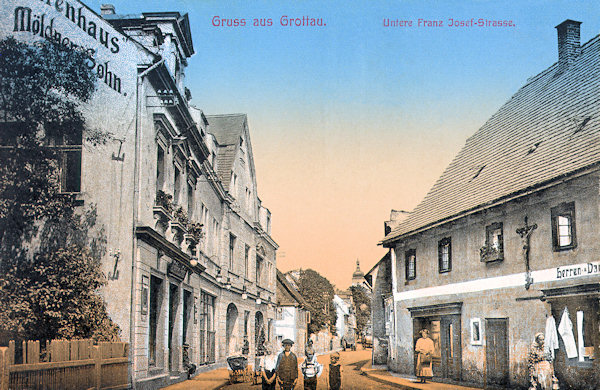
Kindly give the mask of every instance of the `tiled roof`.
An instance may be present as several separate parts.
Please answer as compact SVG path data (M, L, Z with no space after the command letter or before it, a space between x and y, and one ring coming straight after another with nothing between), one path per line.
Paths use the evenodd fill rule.
M277 276L277 285L278 289L277 293L277 304L280 306L298 306L302 307L307 308L306 302L300 294L287 280L285 276L277 268L276 272Z
M499 202L599 163L600 153L600 35L581 46L581 53L569 68L561 72L557 63L531 79L522 87L470 138L421 202L404 221L383 239L382 243L388 243L399 237L453 218L472 210Z
M207 115L206 117L209 124L209 132L215 136L218 145L217 160L217 173L226 191L228 191L232 173L233 165L239 144L239 140L243 133L247 118L246 114L228 114L224 115Z

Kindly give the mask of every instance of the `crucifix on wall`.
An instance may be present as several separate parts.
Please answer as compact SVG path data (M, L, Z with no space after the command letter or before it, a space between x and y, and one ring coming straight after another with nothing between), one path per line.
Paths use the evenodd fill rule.
M516 229L516 233L521 237L522 247L522 257L525 264L526 270L526 280L525 287L527 291L533 282L533 280L531 276L531 272L529 262L530 239L531 235L536 228L537 230L537 224L528 225L528 219L526 215L524 218L524 226L520 228Z

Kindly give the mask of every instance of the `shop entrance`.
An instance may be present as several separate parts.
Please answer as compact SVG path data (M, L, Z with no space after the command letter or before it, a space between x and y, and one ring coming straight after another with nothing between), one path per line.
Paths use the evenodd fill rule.
M504 318L487 318L485 327L486 343L486 383L493 385L507 385L509 377L509 359L508 336L508 319Z
M599 354L600 332L598 331L600 322L600 283L588 284L543 290L544 297L551 307L551 313L555 320L559 337L559 347L556 351L554 365L555 374L559 381L561 388L586 389L589 383L600 383L600 363L598 358ZM565 338L571 340L575 347L575 351L568 355L565 345ZM565 333L560 332L560 325L562 321L568 322L569 319L572 324L572 329L565 331L570 327L564 327Z
M433 373L434 377L441 379L449 379L459 381L461 378L462 358L461 339L461 316L460 314L462 303L451 303L453 304L436 305L409 309L413 318L413 333L414 337L413 348L416 341L420 336L419 333L421 329L428 329L430 337L434 343L434 352L432 362ZM415 355L414 363L416 368L416 357Z

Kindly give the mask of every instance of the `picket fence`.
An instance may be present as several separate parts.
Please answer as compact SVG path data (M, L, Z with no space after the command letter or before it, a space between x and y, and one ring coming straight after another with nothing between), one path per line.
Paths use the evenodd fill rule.
M125 389L130 387L129 378L129 361L128 357L129 347L128 343L114 342L101 342L94 346L93 340L54 340L47 343L45 351L40 351L40 341L22 341L22 350L16 351L15 341L10 341L8 347L0 347L0 390L49 390L53 389L68 390L93 389Z

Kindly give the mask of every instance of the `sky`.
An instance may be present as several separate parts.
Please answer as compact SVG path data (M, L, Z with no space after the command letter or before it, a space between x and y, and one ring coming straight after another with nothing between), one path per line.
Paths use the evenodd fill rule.
M141 1L112 0L118 14L160 11L176 11L189 14L195 52L186 68L186 84L192 92L192 103L208 114L247 113L260 197L272 214L272 236L279 245L276 264L281 271L314 268L339 288L348 288L358 258L365 273L387 252L379 245L391 209L410 211L418 204L467 139L529 79L557 61L557 33L554 27L566 19L580 20L582 44L600 33L600 8L596 1L350 1L147 0ZM321 19L324 26L282 26L282 17ZM505 21L513 26L491 27L450 26L455 20L470 24L472 20ZM245 19L246 26L228 26L222 19ZM412 26L386 26L386 21L412 21ZM254 20L271 18L272 26L252 26ZM99 13L100 4L110 1L83 1Z

